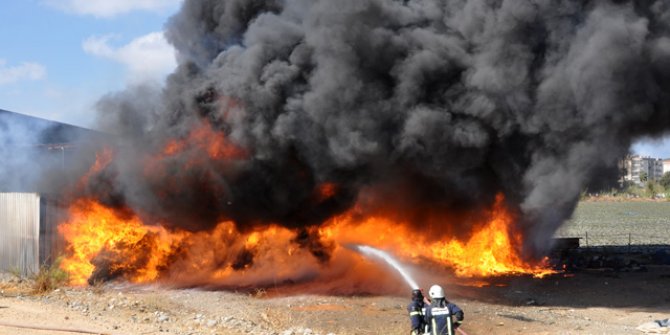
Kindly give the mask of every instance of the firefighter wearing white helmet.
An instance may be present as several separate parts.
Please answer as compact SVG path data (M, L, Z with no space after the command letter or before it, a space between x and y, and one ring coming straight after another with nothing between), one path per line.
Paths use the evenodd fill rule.
M438 285L433 285L429 290L429 295L431 299L430 305L426 307L425 318L430 334L435 335L456 335L456 329L460 326L464 316L463 311L456 305L448 301L445 297L444 291L442 287Z

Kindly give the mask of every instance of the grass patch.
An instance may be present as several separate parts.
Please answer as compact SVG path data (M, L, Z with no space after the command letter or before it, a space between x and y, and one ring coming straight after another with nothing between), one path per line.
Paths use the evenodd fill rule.
M51 264L41 266L38 272L33 277L32 294L44 294L50 292L67 284L68 282L68 274L60 268L60 259L58 259Z
M141 300L141 309L143 309L147 312L154 312L158 311L163 312L168 312L173 310L184 309L168 298L160 294L150 294L145 296Z

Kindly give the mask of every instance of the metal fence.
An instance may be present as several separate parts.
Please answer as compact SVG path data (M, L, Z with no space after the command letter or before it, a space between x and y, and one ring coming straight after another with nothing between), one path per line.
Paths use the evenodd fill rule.
M0 271L15 271L23 275L37 272L39 268L40 252L39 248L40 230L40 198L39 194L31 193L0 193Z
M601 246L634 246L657 245L670 245L670 228L667 231L661 234L641 233L636 232L622 233L602 233L585 231L585 232L577 234L572 234L556 237L571 237L580 239L580 246L588 247Z

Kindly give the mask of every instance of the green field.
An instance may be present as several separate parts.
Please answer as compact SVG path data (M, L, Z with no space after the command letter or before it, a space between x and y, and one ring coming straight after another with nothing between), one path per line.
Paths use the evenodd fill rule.
M627 245L630 240L630 244L670 244L670 202L624 202L602 201L580 202L571 220L565 223L556 233L555 237L582 237L581 245Z

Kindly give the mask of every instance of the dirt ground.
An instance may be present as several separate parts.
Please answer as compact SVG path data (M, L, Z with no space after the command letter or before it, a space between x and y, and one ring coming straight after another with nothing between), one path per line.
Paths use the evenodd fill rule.
M322 296L289 294L280 288L247 292L211 291L111 284L85 288L61 288L44 295L28 295L29 284L6 276L0 283L0 335L78 334L70 331L37 330L20 327L58 328L104 334L273 334L281 335L374 334L407 334L409 322L405 310L409 298L397 296ZM598 271L556 275L542 279L522 277L501 278L482 286L449 285L446 290L449 297L465 311L464 331L469 335L486 334L636 334L636 326L649 321L670 318L670 267L648 267L648 272L624 272Z

